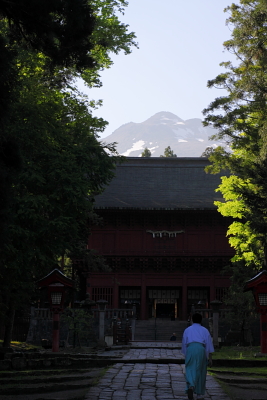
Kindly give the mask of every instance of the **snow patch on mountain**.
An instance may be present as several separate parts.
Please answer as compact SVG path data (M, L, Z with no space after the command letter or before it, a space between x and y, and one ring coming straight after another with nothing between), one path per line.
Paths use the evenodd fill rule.
M139 123L127 123L121 126L104 140L108 143L117 142L117 150L120 155L135 157L141 156L141 154L146 147L150 150L153 156L158 157L163 154L166 147L170 146L174 153L179 157L200 157L207 147L211 147L216 148L218 145L225 146L224 143L213 140L209 140L209 137L217 133L215 129L203 126L201 119L195 118L184 120L172 113L165 111L155 114L143 122Z
M146 142L142 140L138 140L140 141L134 142L132 147L123 153L120 153L125 156L130 156L130 153L135 151L137 150L141 150L145 148L143 147L145 143Z

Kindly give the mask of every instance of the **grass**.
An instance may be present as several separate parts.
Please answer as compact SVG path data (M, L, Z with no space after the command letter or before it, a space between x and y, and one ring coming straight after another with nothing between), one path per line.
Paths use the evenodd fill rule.
M88 368L80 369L82 368L74 369L61 369L63 370L57 369L50 369L44 368L46 369L40 369L36 370L32 369L28 370L8 370L0 371L0 379L3 378L12 378L12 379L16 378L16 377L20 379L23 378L30 378L35 377L37 378L43 375L55 374L55 370L57 376L59 375L63 375L69 373L73 374L78 373L89 372L87 371L93 368Z
M251 389L249 385L247 387L248 399L250 395L253 396L253 379L261 378L259 379L265 379L267 372L267 362L265 367L262 366L258 367L257 366L251 367L229 367L231 366L223 367L214 367L208 368L208 373L214 377L231 400L234 400L242 398L242 393L244 392L238 393L238 386L235 386L234 391L232 385L219 379L220 374L226 374L238 378L238 377L247 378L247 382L252 384ZM232 360L253 360L256 364L258 360L267 360L267 354L263 358L262 356L257 358L256 355L262 351L259 346L246 347L238 346L224 346L219 349L216 349L215 353L213 353L213 359Z
M244 375L253 377L254 376L262 376L266 377L267 373L267 366L265 367L255 367L251 368L245 367L244 368L240 367L213 367L209 368L209 372L219 373L223 373L239 375L241 376Z
M221 385L225 393L227 393L230 399L235 400L237 399L232 391L232 387L225 382L218 380L217 376L221 373L226 373L235 376L241 376L250 378L265 378L267 374L267 362L265 367L242 368L240 367L216 367L208 368L209 374L213 376ZM258 359L267 361L267 353L265 357L256 358L255 355L260 352L260 347L252 346L254 347L228 346L223 346L215 351L213 354L213 359L237 360L238 359L258 361L256 360ZM11 376L15 373L18 377L18 385L22 377L33 375L37 376L42 375L47 376L51 373L55 374L55 370L35 371L31 370L29 371L8 371ZM19 351L37 349L42 349L42 347L32 345L22 342L12 342L11 347ZM100 379L110 367L100 369L98 377L97 375L91 384L96 385ZM66 373L66 370L57 370L56 374ZM6 371L0 372L0 377L8 372ZM77 400L81 400L85 397L79 397L78 395ZM0 341L0 347L2 342Z
M111 367L109 366L107 367L103 367L100 371L99 375L93 380L92 385L92 386L96 386L101 378L102 378Z
M260 351L261 351L259 346L246 347L236 346L224 346L219 349L216 349L215 353L213 353L213 358L214 360L218 359L233 360L242 359L251 360L255 360L256 358L256 354L260 353ZM262 357L261 355L260 359L262 360L266 360L267 362L267 353L266 356Z
M24 350L35 350L42 349L42 347L40 346L38 346L24 342L14 341L12 341L10 347L14 349L15 350L23 351ZM0 340L0 347L2 346L3 340Z
M255 360L257 354L261 352L260 346L245 347L239 346L223 346L217 350L213 354L213 360L219 359L234 360L238 359ZM26 350L42 350L44 349L40 346L33 345L25 342L11 341L11 347L15 350L21 351ZM79 350L80 353L88 351L88 348L84 349L80 349L69 349L74 352ZM260 359L267 361L267 353L265 357L261 356ZM4 340L0 340L0 348L3 341ZM91 347L89 351L92 351Z

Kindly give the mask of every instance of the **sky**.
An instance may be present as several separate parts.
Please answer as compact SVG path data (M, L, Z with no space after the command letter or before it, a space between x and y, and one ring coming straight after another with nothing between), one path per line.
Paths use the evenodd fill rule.
M223 9L233 2L229 0L129 0L129 4L120 20L129 26L128 30L136 33L139 49L133 48L131 54L126 55L122 52L118 55L112 56L113 66L101 73L102 87L91 89L84 87L83 92L87 94L91 100L103 99L103 106L92 113L96 116L104 118L109 124L101 137L106 137L122 125L129 122L141 123L156 113L162 111L172 112L184 120L192 118L203 118L202 110L208 106L215 98L224 94L221 89L207 89L207 81L215 77L225 69L219 66L221 62L230 60L234 61L234 56L225 51L222 43L231 37L231 29L226 26L226 20L229 15Z

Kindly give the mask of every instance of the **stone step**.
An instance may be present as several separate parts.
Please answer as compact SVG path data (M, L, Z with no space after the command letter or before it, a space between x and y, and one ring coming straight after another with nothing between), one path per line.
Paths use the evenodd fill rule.
M172 335L173 332L175 332L178 341L181 341L184 330L187 326L187 321L173 321L161 319L153 320L141 321L136 321L135 332L135 336L134 340L143 340L147 341L152 340L159 340L168 341Z
M44 371L38 371L39 373L36 377L36 375L32 376L22 375L22 371L19 372L20 376L19 384L36 384L43 383L41 384L63 383L65 382L86 380L94 378L95 374L91 372L93 371L88 372L88 370L76 372L77 373L71 373L67 371L63 374L55 371L51 376L48 371L42 370ZM3 384L4 385L18 384L18 377L14 374L9 374L0 379L1 388Z
M58 374L56 371L52 374L47 371L43 371L43 375L38 377L33 376L23 377L19 379L12 379L12 377L0 379L0 398L4 395L18 395L40 393L40 386L42 394L44 393L78 390L88 388L94 385L96 379L99 375L99 369L93 369L85 371L81 373L76 373Z

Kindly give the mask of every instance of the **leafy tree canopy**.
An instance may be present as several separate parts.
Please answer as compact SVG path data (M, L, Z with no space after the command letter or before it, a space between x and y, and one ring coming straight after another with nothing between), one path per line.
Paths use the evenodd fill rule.
M68 88L76 90L74 85L76 78L82 78L86 84L90 86L101 85L99 74L102 69L112 66L111 55L122 50L127 54L131 52L131 47L136 45L134 33L128 31L128 25L121 23L119 19L119 13L123 13L128 3L124 0L60 0L41 0L37 2L26 0L5 1L0 0L0 94L0 231L4 233L6 221L8 219L7 206L10 201L9 194L13 176L21 166L20 150L16 139L16 135L12 137L8 132L6 122L12 117L10 105L17 100L17 85L21 85L20 75L20 65L17 61L17 54L23 51L42 55L44 62L42 66L42 80L47 85L64 89ZM90 106L98 106L92 100Z
M264 264L266 269L267 217L267 127L267 111L266 104L267 82L267 13L266 0L240 0L240 5L233 4L224 10L230 14L227 22L232 32L231 39L224 43L224 48L236 56L236 65L230 62L224 62L220 65L226 70L208 83L208 87L221 88L226 89L227 95L216 98L204 111L205 118L204 125L210 125L218 130L218 134L214 135L212 139L223 139L230 145L230 150L220 147L216 148L208 157L212 164L207 167L207 171L214 173L225 170L230 171L231 175L222 179L222 183L219 188L225 200L224 204L216 202L219 212L234 219L228 230L229 242L234 247L236 252L232 271L235 285L239 280L238 290L243 291L240 282L252 277Z
M211 157L209 156L213 153L214 149L212 146L208 146L201 155L201 157L207 157L205 158Z
M16 307L27 301L34 288L34 281L49 271L59 259L75 253L82 243L85 251L91 221L96 219L93 212L93 197L102 191L104 186L112 179L115 163L119 161L113 145L103 145L98 140L98 135L104 128L107 122L93 117L90 111L88 102L76 92L54 88L43 82L43 56L28 55L23 52L20 60L21 70L19 77L21 88L17 92L17 101L11 106L12 118L5 124L10 136L16 138L20 151L22 166L18 173L13 176L10 200L8 207L9 218L5 240L1 255L1 295L4 305L8 306L10 295Z
M177 157L176 153L175 155L174 153L170 146L169 146L167 147L166 147L164 151L164 155L159 156L162 157L171 157L169 158Z
M75 84L77 78L82 77L90 87L99 83L99 71L112 65L110 55L121 50L128 54L136 36L128 31L128 27L119 21L118 15L128 3L123 0L83 0L79 2L71 0L41 1L34 4L30 1L0 1L0 49L1 53L0 68L0 87L2 96L0 100L0 218L2 235L0 269L0 317L7 324L5 346L9 343L14 310L26 303L33 294L34 282L51 270L59 261L76 254L87 260L86 243L92 221L98 220L93 210L94 198L112 178L115 165L120 161L113 144L104 144L99 141L99 135L108 123L102 119L93 117L92 110L99 105L80 93Z
M151 151L146 147L142 153L141 152L141 157L151 157Z

